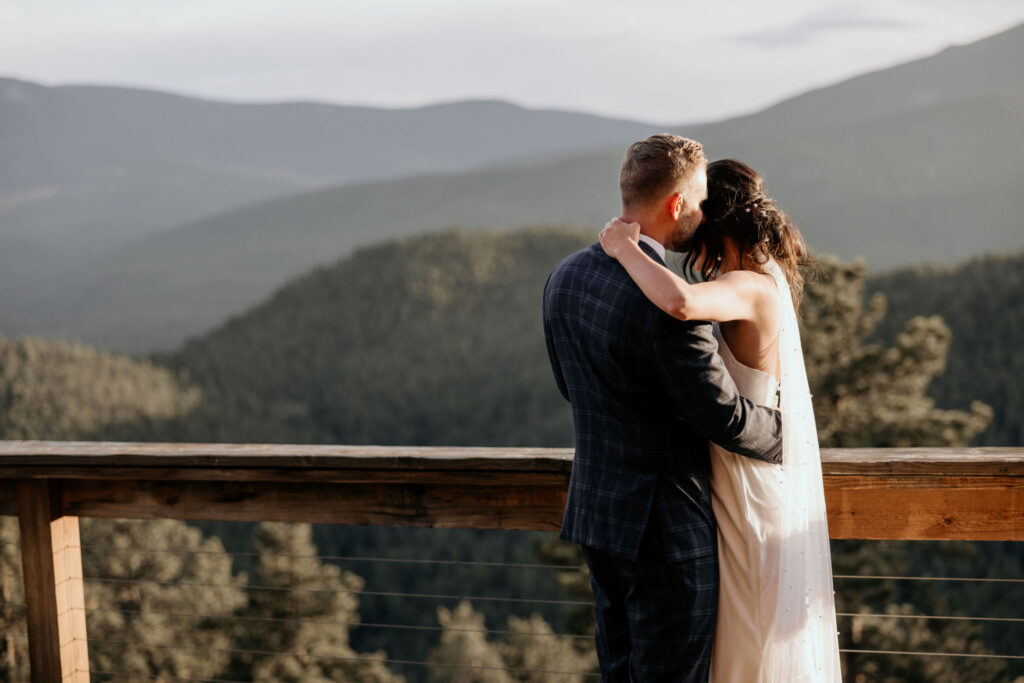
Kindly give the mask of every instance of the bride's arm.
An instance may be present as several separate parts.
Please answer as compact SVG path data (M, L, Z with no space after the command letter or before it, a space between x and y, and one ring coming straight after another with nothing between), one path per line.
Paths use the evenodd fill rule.
M639 223L627 224L613 218L601 234L601 246L608 255L618 260L648 298L663 311L680 320L705 320L722 322L753 319L755 302L758 294L755 282L744 271L733 271L707 283L691 284L648 256L638 245Z

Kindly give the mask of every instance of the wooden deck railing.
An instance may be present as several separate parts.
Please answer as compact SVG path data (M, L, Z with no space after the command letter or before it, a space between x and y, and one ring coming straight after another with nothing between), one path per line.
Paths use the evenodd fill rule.
M572 451L563 449L468 448L50 442L0 442L0 514L19 516L30 661L33 682L89 681L89 672L78 517L165 518L193 520L318 522L335 524L553 530L559 527L571 468ZM823 451L823 472L832 538L927 540L1024 540L1024 449L855 449Z

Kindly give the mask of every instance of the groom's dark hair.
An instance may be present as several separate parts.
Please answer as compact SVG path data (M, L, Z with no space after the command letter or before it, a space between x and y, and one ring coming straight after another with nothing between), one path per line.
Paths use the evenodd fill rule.
M670 134L656 134L644 140L634 143L629 149L620 171L620 190L623 206L628 207L647 204L671 192L696 169L706 162L702 144L692 139Z

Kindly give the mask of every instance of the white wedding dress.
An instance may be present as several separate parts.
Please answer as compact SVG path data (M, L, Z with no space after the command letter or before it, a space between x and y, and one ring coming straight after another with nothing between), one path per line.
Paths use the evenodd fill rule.
M795 313L786 279L774 260L764 268L777 282L781 314L780 351L780 380L737 361L715 325L720 354L741 395L761 405L779 406L783 414L783 462L781 466L737 455L712 444L712 502L718 526L720 573L720 598L710 677L711 683L833 683L841 680L826 514L818 445Z

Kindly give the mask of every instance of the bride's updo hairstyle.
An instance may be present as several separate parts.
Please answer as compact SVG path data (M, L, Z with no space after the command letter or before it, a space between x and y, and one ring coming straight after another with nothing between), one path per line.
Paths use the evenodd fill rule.
M706 280L715 278L724 253L723 237L730 237L738 244L741 268L763 272L763 265L773 256L788 280L795 306L799 308L804 282L798 266L813 262L807 251L806 244L795 223L763 190L763 178L755 171L741 161L727 159L710 162L707 167L708 196L702 206L706 219L692 237L692 250L688 252L683 261L684 267L691 272L698 273Z

